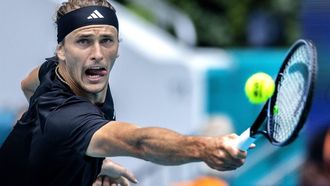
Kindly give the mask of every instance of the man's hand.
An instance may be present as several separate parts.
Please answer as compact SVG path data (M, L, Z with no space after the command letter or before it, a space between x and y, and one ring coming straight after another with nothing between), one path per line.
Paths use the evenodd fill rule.
M137 179L135 177L132 172L131 172L124 167L116 163L115 163L109 159L105 159L103 162L101 171L98 177L94 183L93 182L93 186L119 186L117 185L124 186L130 186L130 182L134 183L138 183Z
M205 151L202 157L203 161L211 168L221 171L235 170L236 169L242 165L243 165L247 156L247 152L237 149L235 144L237 143L238 137L236 134L231 134L220 137L209 137L209 144L205 150ZM251 144L251 148L255 147Z

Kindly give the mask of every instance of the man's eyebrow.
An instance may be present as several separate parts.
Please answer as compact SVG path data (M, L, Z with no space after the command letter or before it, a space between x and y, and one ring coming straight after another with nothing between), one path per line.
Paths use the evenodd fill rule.
M105 33L100 35L102 37L114 37L116 35L109 33Z
M77 34L76 37L81 38L90 38L94 36L93 34L87 34L89 33L84 34L86 33L80 33L82 34ZM115 35L113 34L103 33L105 34L101 34L100 37L104 38L107 37L107 38L111 37L115 37Z
M83 34L77 34L77 37L81 37L79 38L84 37L85 38L92 37L92 34L85 34L81 33Z

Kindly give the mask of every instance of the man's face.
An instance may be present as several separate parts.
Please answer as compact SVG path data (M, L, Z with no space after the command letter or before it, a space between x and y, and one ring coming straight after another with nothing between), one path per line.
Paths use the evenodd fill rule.
M57 52L59 59L65 63L65 67L71 78L78 87L76 87L87 93L96 94L104 90L108 83L109 75L112 68L117 57L119 44L118 41L118 34L115 27L108 25L91 25L89 26L85 26L75 30L66 36L64 44L60 46Z

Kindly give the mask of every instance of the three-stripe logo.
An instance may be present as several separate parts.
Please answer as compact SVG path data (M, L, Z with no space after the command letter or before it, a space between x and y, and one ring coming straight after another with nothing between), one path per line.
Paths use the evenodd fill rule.
M95 19L104 18L104 17L98 10L94 10L92 14L91 15L86 18L88 19Z

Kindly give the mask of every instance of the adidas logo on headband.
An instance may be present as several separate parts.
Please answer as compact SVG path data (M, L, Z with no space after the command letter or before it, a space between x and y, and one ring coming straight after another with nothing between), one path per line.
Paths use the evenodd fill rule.
M91 15L86 18L88 19L95 19L104 18L104 17L98 10L94 10L92 14L89 14Z

